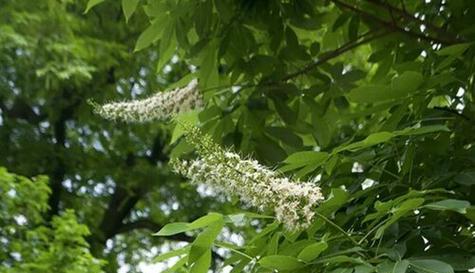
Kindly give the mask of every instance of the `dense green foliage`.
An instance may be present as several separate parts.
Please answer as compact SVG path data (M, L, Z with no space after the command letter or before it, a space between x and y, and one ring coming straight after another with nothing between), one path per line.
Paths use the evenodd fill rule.
M43 214L47 208L48 195L50 194L46 177L37 177L32 181L24 177L11 174L2 168L0 172L0 196L1 202L0 223L2 227L0 231L0 238L2 245L0 252L0 272L10 273L37 272L79 273L83 272L98 273L102 272L101 267L102 262L96 259L90 254L88 245L84 237L89 235L89 229L84 225L78 224L73 211L67 210L59 216L54 216L50 226L43 218Z
M350 273L379 272L465 272L475 266L475 243L473 226L475 221L475 111L474 107L475 39L475 2L468 0L430 1L378 0L279 1L223 0L103 1L0 1L0 142L0 163L16 173L29 176L48 174L51 182L48 213L34 217L50 222L57 234L62 227L56 215L72 219L71 208L92 233L88 238L93 254L108 261L105 271L116 272L119 262L134 265L146 259L146 251L162 244L164 239L192 242L183 248L157 258L157 262L176 256L182 257L169 272L206 272L210 266L216 273L232 266L232 272L314 272ZM318 216L312 226L304 231L292 232L273 220L273 215L262 215L238 202L196 187L171 172L167 164L170 157L189 157L195 148L181 136L187 132L173 122L134 124L104 121L93 115L87 99L100 103L147 96L158 88L165 90L184 85L196 77L206 102L204 109L179 116L177 120L195 124L220 144L278 170L288 176L311 182L322 188L326 200L315 210ZM85 236L83 231L76 230L75 236ZM2 225L10 216L2 214ZM149 230L160 231L152 237Z

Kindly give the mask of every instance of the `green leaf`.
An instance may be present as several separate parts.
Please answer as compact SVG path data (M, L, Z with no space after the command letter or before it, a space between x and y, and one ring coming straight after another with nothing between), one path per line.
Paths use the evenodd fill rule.
M222 214L216 213L208 213L208 214L202 217L201 217L189 224L189 228L194 229L200 228L208 226L217 222L223 221L224 218Z
M377 132L379 133L374 133L368 136L368 137L361 141L355 142L345 146L336 148L333 153L338 153L342 151L348 150L351 151L355 151L375 145L386 142L393 138L396 134L389 132Z
M468 172L463 172L454 177L454 181L460 184L469 186L474 185L475 185L475 171L470 171Z
M279 255L290 256L296 257L303 249L310 245L315 243L315 240L303 239L302 240L298 240L293 242L287 241L289 242L285 241L284 242L280 244L278 253ZM283 236L287 239L288 236ZM309 238L312 236L308 236ZM300 232L299 235L300 237Z
M188 262L189 263L197 262L206 252L210 251L213 243L221 231L224 225L224 221L221 217L221 220L212 222L205 230L198 235L191 245L191 248L189 253ZM200 226L205 223L200 223L199 227ZM203 221L206 222L208 221Z
M402 130L396 131L393 133L399 136L419 135L424 134L439 132L450 132L450 130L444 125L428 125L430 126L425 126L417 128L410 127Z
M357 15L353 15L355 16L352 16L348 25L348 36L349 40L354 41L357 39L358 35L359 26L360 22L360 17Z
M105 1L106 0L89 0L87 4L87 6L84 12L85 13L87 13L90 9L99 4Z
M188 74L177 81L168 85L165 89L164 92L170 91L174 89L186 86L189 82L197 77L196 73L190 73Z
M283 127L266 127L266 133L271 137L280 140L287 145L294 147L299 148L303 145L302 140L298 135L294 133L291 129Z
M296 169L307 166L311 165L315 169L323 164L328 157L329 157L328 153L324 152L304 151L300 152L294 153L287 157L283 162L287 164L279 169L279 170L283 172Z
M170 251L162 254L158 256L153 259L153 262L156 263L169 259L169 258L179 256L185 254L189 251L190 247L189 246L185 246L185 247Z
M259 260L259 263L262 267L275 270L293 270L301 268L305 266L305 264L299 261L297 258L289 256L277 255L271 255L269 256L263 257L263 258Z
M321 213L325 215L329 215L337 210L345 204L348 200L350 196L349 193L344 190L340 188L332 188L330 192L323 203L319 206L317 210Z
M266 161L270 164L275 164L282 161L286 156L286 152L285 151L278 143L267 137L263 136L255 149L257 153L257 154L262 160Z
M214 224L217 222L223 222L223 215L216 213L211 213L199 218L191 223L181 222L171 223L166 225L158 232L152 235L157 236L168 236L189 231L200 228L206 227Z
M445 47L438 51L436 53L441 56L453 56L457 57L464 53L471 45L471 43L463 43L459 44L453 45L446 47Z
M445 210L449 210L464 214L468 211L465 210L470 206L470 202L463 200L449 199L448 199L436 202L425 205L424 207L427 208L434 210L441 210L441 211Z
M412 92L417 90L423 82L423 76L419 72L411 71L407 71L394 78L391 83L391 90L393 97L403 97Z
M417 260L409 260L410 264L410 268L419 273L454 273L454 271L452 267L448 264L437 260L427 259L419 259Z
M423 198L412 198L414 199L410 199L406 200L396 207L391 209L391 213L393 214L389 219L384 225L377 229L375 236L376 240L382 237L384 233L385 230L404 216L409 212L414 210L418 208L424 203L425 199Z
M335 256L332 256L327 258L323 257L322 257L315 262L325 264L327 263L332 264L346 263L357 264L363 264L365 263L360 257L356 258L345 255L339 255Z
M215 0L213 1L217 11L218 11L218 16L223 19L224 22L226 22L231 19L233 14L232 9L232 5L229 5L227 1L219 0Z
M268 255L277 254L278 249L279 245L279 241L282 235L282 233L280 232L275 232L269 241L267 245L267 252L266 252Z
M310 51L313 56L316 56L320 51L320 44L317 42L313 42L315 43L312 43L310 47Z
M455 271L466 271L475 268L475 256L469 252L465 251L455 248L441 248L434 251L441 252L436 255L431 255L424 258L429 259L433 259L441 261L451 265Z
M304 165L308 164L310 162L321 162L325 160L328 156L328 153L323 152L307 151L302 151L304 152L300 152L294 153L285 159L284 162L289 164Z
M270 234L277 229L280 225L280 223L276 221L272 223L267 225L267 226L255 236L251 239L249 243L251 244L258 240L258 239L262 238L267 235Z
M355 151L386 142L397 136L403 136L418 135L437 132L446 132L450 131L446 126L442 125L432 125L416 128L412 127L397 131L391 132L382 132L374 133L370 135L365 139L361 141L356 142L338 147L333 151L333 154L343 151L347 150L351 151Z
M329 158L325 164L325 170L328 175L331 175L335 167L338 163L340 161L340 157L338 155L334 155L330 157Z
M350 91L347 96L348 96L349 100L358 103L372 103L400 99L406 97L411 93L415 91L420 87L423 82L423 76L418 72L411 71L407 71L392 79L390 86L383 85L379 84L371 84L363 86L358 87Z
M150 26L144 31L142 32L137 41L135 47L134 51L136 52L148 47L154 42L161 38L163 31L163 26L166 22L166 16L161 16L154 20Z
M359 265L354 268L354 273L371 273L375 271L374 267L367 265Z
M390 99L388 91L389 91L389 87L384 85L377 85L371 84L369 85L361 86L354 89L349 92L347 96L350 101L358 103L369 103L387 100Z
M334 32L339 28L345 24L350 18L351 17L351 13L342 13L335 21L333 24L332 28L332 32Z
M188 143L185 139L180 139L176 145L172 150L170 153L170 158L177 158L185 154L190 153L193 151L194 147Z
M194 263L191 267L189 272L192 273L207 273L209 268L211 264L211 250L209 249L207 249Z
M202 54L199 71L199 83L202 88L206 88L213 87L217 86L219 78L218 79L217 62L217 52L218 40L214 40L208 44L208 48L207 46Z
M273 219L274 217L272 216L264 215L256 213L250 212L242 212L244 213L240 213L223 216L223 220L224 219L226 223L231 223L237 225L238 225L242 224L245 219L245 218L254 219Z
M166 225L156 233L152 235L156 236L169 236L185 232L189 230L189 224L185 222L178 222L174 223L171 223Z
M180 258L173 266L161 272L162 273L172 273L181 272L177 269L179 269L185 265L187 260L187 256L183 256L185 257Z
M179 139L186 133L186 129L181 125L183 124L187 124L194 125L198 123L198 111L192 111L188 112L182 113L175 117L176 124L174 130L173 130L171 139L170 144L174 143Z
M296 123L297 117L297 112L293 110L290 106L279 98L275 97L276 98L272 98L276 111L286 124L292 126ZM281 86L280 88L284 90L290 86Z
M122 9L126 19L126 21L127 23L129 19L135 11L140 0L122 0Z
M175 25L171 22L168 23L164 28L161 40L160 39L159 57L159 61L157 65L157 72L160 73L165 65L169 62L171 58L176 51L176 47L177 43L175 35Z
M327 249L328 245L326 242L318 242L305 247L299 254L297 258L306 262L309 262L313 260L319 256L321 252L322 252Z
M332 125L327 118L324 117L319 114L315 107L312 112L312 125L314 129L313 134L318 143L318 145L324 148L325 147L329 144L332 138Z
M407 260L400 260L402 261L397 261L394 265L394 267L391 273L405 273L407 270L409 265L409 261Z
M393 213L396 215L402 215L409 211L413 210L417 208L422 204L424 203L425 199L423 198L412 198L414 199L410 199L406 200L399 205L399 206L394 209Z
M328 273L352 273L353 271L353 269L352 268L342 267L343 268L338 268L331 271Z
M465 216L465 217L469 219L475 224L475 206L470 206L472 207L467 208L467 212Z

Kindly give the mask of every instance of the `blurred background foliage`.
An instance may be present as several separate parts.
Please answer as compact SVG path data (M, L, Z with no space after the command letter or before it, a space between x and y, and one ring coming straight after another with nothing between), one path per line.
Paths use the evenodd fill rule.
M181 118L195 121L218 142L300 179L313 181L322 188L327 199L317 211L329 221L317 220L312 228L302 233L290 234L269 220L244 220L244 226L229 220L221 239L237 244L231 252L223 250L223 244L207 244L213 251L211 268L216 272L227 270L234 272L401 272L465 272L475 266L473 224L475 220L474 74L475 2L469 0L431 1L375 0L280 1L272 0L166 0L80 1L66 0L16 1L0 0L0 164L13 173L29 177L43 174L49 177L48 190L43 182L34 181L40 196L34 196L37 208L24 212L19 205L11 205L4 195L19 182L2 170L2 205L12 212L2 214L1 224L13 231L1 234L2 244L10 245L27 230L44 224L49 233L60 234L65 221L70 221L77 244L87 263L96 263L87 253L108 262L103 267L106 272L115 272L127 264L127 272L136 272L140 263L149 260L171 242L191 242L195 234L190 232L164 237L150 236L166 224L178 221L191 221L212 211L228 214L241 212L239 203L213 194L209 189L193 186L170 172L167 163L170 156L178 156L193 150L181 137L182 132L169 123L131 124L104 121L93 115L87 100L92 98L99 103L145 97L159 90L168 90L197 77L207 103L202 111ZM42 255L26 253L20 239L20 250L3 252L0 266L7 271ZM172 272L206 272L207 267L183 260ZM27 222L11 219L16 214L23 215ZM83 272L80 266L74 271L58 269L54 272ZM188 247L180 256L193 255Z

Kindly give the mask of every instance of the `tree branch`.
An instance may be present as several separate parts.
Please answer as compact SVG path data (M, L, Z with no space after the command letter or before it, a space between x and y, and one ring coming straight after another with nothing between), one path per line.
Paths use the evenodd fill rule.
M112 196L110 200L107 208L103 215L102 220L99 226L102 233L103 239L106 240L112 237L117 233L117 229L121 226L123 221L130 212L135 205L139 201L140 197L132 191L118 185Z
M377 34L370 36L371 31L362 35L355 40L351 41L336 49L325 53L322 53L320 58L316 61L314 61L306 65L302 68L295 72L288 74L280 79L273 81L269 81L262 83L249 83L240 85L240 91L250 88L261 86L272 86L310 72L310 71L332 59L338 57L346 52L351 50L359 46L367 43L371 41L384 36L392 32L393 31L388 31ZM233 87L235 85L222 85L203 89L202 92L206 91L224 89Z
M452 43L459 43L464 41L460 41L451 33L449 33L427 21L421 20L423 19L418 18L411 14L406 11L404 5L402 10L396 7L391 5L386 1L383 4L381 1L377 0L366 0L366 1L375 5L376 5L387 8L390 12L393 12L406 19L417 23L426 26L427 29L434 32L438 34L439 37L451 37Z
M17 98L9 109L5 104L2 97L0 97L0 109L4 114L4 115L10 119L22 119L27 121L31 124L37 124L47 118L46 114L41 113L37 115L33 110L33 108L29 106L26 102Z
M339 0L330 0L335 3L335 4L347 9L359 14L364 17L377 23L391 30L397 31L404 34L430 42L433 42L443 44L452 44L455 42L439 38L440 37L427 36L419 32L415 32L409 29L396 25L391 22L386 21L368 12L361 10L356 7L346 3Z
M448 107L444 107L436 106L432 108L435 110L442 111L459 117L465 119L463 120L471 121L471 118L467 116L462 113L461 113L454 109Z
M59 110L61 115L55 120L50 120L53 125L54 141L53 147L55 160L54 161L54 168L50 174L50 181L51 193L48 200L49 210L46 216L46 220L51 220L53 216L59 213L62 191L63 193L63 187L62 183L67 172L67 166L63 154L66 148L65 146L66 142L66 122L73 117L75 109L80 105L81 101L80 97L73 97L74 91L76 90L66 88L62 92L60 96L55 98L57 105L65 105Z
M315 62L310 63L305 66L301 69L293 73L287 75L280 80L285 81L307 73L314 69L318 66L328 61L341 55L346 52L351 50L359 46L386 35L391 32L385 32L369 36L370 32L369 32L359 37L356 41L351 41L336 49L327 53L323 53L319 59Z

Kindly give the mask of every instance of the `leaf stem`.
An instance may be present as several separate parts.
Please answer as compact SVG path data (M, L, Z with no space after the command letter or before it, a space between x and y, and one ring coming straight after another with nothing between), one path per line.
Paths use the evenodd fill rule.
M351 237L348 233L335 223L320 213L319 212L315 212L317 216L324 220L327 223L336 229L352 242L354 244L358 246L361 245L355 239Z
M251 260L255 259L254 258L250 256L243 252L231 247L226 244L219 242L215 242L214 245L216 245L218 247L225 248L229 250L245 257Z

